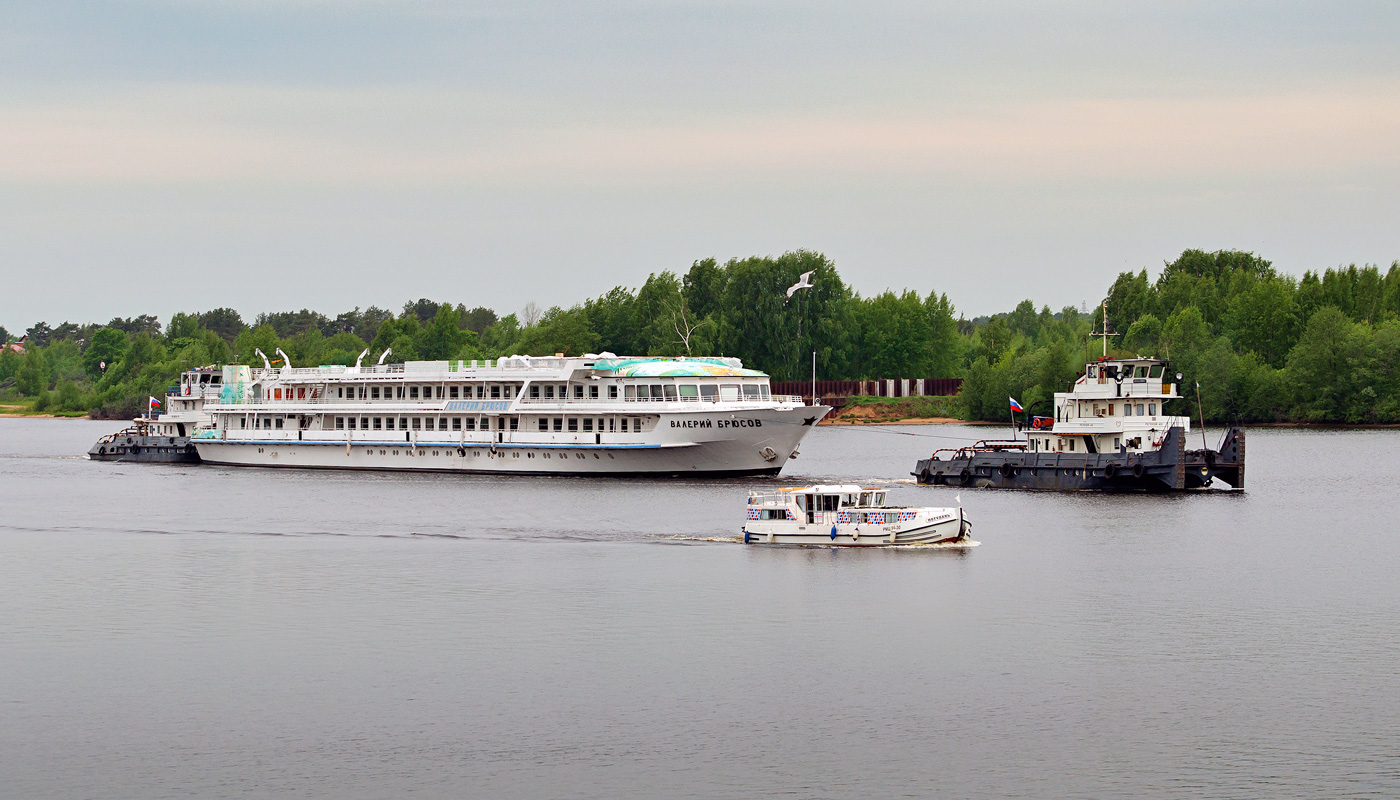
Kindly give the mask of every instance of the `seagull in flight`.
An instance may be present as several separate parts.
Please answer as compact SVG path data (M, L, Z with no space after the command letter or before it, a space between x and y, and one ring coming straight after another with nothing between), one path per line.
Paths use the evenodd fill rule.
M802 289L810 289L813 285L810 281L810 276L814 274L814 271L810 271L802 273L798 282L787 289L786 299L790 300L794 293Z

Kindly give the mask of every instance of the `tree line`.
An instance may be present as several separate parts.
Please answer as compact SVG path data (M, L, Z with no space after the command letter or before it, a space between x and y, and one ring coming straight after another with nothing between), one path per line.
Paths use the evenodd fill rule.
M34 323L25 333L25 352L0 351L0 399L31 403L36 410L87 411L98 417L132 417L188 367L228 363L260 363L256 349L272 357L280 347L296 365L351 364L367 349L370 363L390 349L392 361L496 358L510 354L732 355L780 380L806 379L815 350L819 379L857 380L896 377L962 377L965 384L957 406L968 419L1005 419L1008 395L1017 397L1033 412L1048 413L1054 391L1064 391L1100 346L1092 335L1103 325L1098 309L1066 307L1057 312L1026 299L1010 312L970 320L958 314L945 294L907 290L863 296L843 282L830 258L801 249L775 257L695 261L685 273L657 272L635 289L619 286L568 308L526 309L500 317L493 309L421 299L405 304L398 313L372 306L331 317L308 309L260 314L248 323L232 308L176 314L164 324L150 314L87 325ZM1214 421L1400 422L1400 268L1348 267L1291 278L1251 252L1187 250L1151 281L1146 271L1120 274L1106 295L1112 355L1162 355L1201 387L1205 415ZM787 288L809 271L812 287L787 296Z

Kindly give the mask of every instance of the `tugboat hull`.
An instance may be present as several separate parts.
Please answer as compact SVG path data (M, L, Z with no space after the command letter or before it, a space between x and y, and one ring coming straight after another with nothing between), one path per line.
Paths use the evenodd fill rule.
M922 484L1019 489L1163 492L1205 488L1217 479L1238 490L1244 487L1244 429L1229 428L1219 450L1186 450L1186 433L1181 427L1172 427L1158 450L1138 453L1085 453L1006 451L975 451L944 460L935 457L919 461L912 475Z
M188 437L177 437L117 434L100 439L88 452L90 460L147 463L199 463L201 459Z

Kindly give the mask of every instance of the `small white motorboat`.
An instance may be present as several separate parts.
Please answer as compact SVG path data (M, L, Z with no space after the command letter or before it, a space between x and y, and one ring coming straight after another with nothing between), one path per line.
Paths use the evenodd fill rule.
M965 518L961 506L949 508L887 506L887 490L853 485L817 485L754 491L749 494L743 536L744 544L793 544L837 546L877 546L929 544L967 540L972 524Z

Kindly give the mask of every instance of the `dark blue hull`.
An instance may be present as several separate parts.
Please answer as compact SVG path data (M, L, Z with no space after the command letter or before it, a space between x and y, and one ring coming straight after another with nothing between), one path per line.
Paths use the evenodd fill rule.
M1203 488L1218 480L1238 490L1244 487L1245 436L1243 429L1229 428L1219 450L1185 450L1185 432L1180 428L1171 428L1158 451L1143 453L1037 453L1013 450L975 451L947 459L932 458L919 461L913 474L920 484L989 488L1077 491L1126 491L1149 492L1178 491Z

